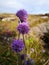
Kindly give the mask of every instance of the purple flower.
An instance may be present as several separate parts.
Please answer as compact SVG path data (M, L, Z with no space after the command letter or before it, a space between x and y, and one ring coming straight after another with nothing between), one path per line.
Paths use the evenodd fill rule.
M35 65L34 60L30 59L29 59L25 61L23 65Z
M26 54L23 54L20 56L22 61L23 60L24 60L26 56Z
M18 40L14 39L12 42L12 46L11 44L13 50L16 52L19 52L23 50L24 46L24 44L22 40Z
M19 10L16 14L17 18L18 16L21 22L25 22L26 21L28 16L27 12L23 9L21 10Z
M27 34L29 30L29 28L28 24L24 22L25 23L20 23L17 28L18 31L23 34Z

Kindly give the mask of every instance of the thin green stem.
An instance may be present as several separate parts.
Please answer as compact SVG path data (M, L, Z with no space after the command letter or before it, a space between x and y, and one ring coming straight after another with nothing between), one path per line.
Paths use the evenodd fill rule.
M23 41L25 46L25 50L27 50L25 43L25 37L23 33Z
M24 50L25 56L27 53L27 49L25 43L25 38L23 33L23 41L25 46ZM23 60L26 60L26 56L25 59Z
M20 32L18 35L18 39L20 39Z

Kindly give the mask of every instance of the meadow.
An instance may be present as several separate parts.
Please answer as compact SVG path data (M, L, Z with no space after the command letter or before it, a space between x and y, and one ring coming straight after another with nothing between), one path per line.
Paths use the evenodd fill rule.
M28 15L28 21L27 21L30 27L30 30L28 34L26 35L25 33L25 42L27 50L27 52L26 52L28 57L34 60L35 65L49 65L49 16L47 15ZM13 51L11 48L11 43L13 38L16 38L17 40L18 36L18 32L16 28L18 25L18 16L17 18L15 14L9 14L3 13L5 14L0 14L0 65L18 65L17 62L17 54L14 52ZM8 31L9 33L9 31L12 33L8 34L5 32ZM22 39L22 35L21 34L20 39ZM21 53L24 54L23 50ZM44 38L44 33L46 35ZM46 39L44 39L45 37ZM46 42L44 41L46 40ZM20 63L19 65L21 65Z

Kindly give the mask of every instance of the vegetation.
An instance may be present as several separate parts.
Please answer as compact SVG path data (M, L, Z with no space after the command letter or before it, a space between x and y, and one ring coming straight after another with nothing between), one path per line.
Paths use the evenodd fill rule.
M17 38L18 33L17 31L16 28L18 24L18 18L14 14L12 14L13 16L12 17L14 16L16 19L14 21L10 20L10 21L2 21L2 19L0 19L0 65L17 65L17 59L18 58L16 54L17 54L12 51L12 49L11 49L11 42L14 37ZM34 60L35 63L35 65L49 65L49 51L47 49L44 48L42 44L45 43L45 39L47 39L48 40L48 44L49 44L49 36L48 36L49 35L44 33L45 34L45 37L44 36L42 40L44 40L44 41L41 41L41 39L39 37L36 37L36 35L34 35L33 33L32 34L29 32L27 35L25 35L25 43L27 48L27 53L30 58L32 58ZM42 23L44 23L49 21L49 17L46 18L41 18L41 16L40 15L38 16L38 15L30 15L28 16L28 23L29 23L30 29L33 27L37 26L38 25ZM11 14L1 14L1 17L11 17L10 15L11 15ZM9 33L5 32L8 31ZM10 34L10 36L8 34ZM22 54L23 52L21 52ZM32 31L32 30L29 30ZM21 38L22 36L20 37ZM46 43L47 44L47 42ZM48 38L48 39L47 38Z

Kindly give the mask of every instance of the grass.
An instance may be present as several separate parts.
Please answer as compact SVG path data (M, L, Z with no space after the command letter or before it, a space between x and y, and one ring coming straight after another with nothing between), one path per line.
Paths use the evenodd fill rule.
M29 34L25 35L25 42L27 49L27 54L31 55L30 56L30 58L34 59L35 63L35 65L41 65L45 64L45 61L46 63L49 58L49 52L48 51L43 48L42 44L41 40L37 37L34 35L32 35L34 34L29 32ZM0 64L3 65L17 65L17 61L16 63L17 59L17 57L16 53L13 52L11 48L11 44L12 43L8 42L10 44L5 43L7 42L3 43L5 42L0 42ZM15 15L16 19L15 21L4 21L4 22L0 20L0 34L5 31L9 29L11 31L15 31L17 34L16 38L18 36L18 32L17 32L16 28L18 25L18 19ZM44 19L39 16L31 15L28 17L28 22L30 26L30 30L32 27L38 26L37 25L48 21L49 19L49 18L46 18ZM4 14L5 15L2 14L2 16L7 17L11 16L7 14L6 15ZM34 52L31 52L31 48L35 49L34 50ZM46 51L44 52L42 52L43 49ZM48 65L48 63L46 64ZM31 35L30 36L30 34L31 34Z

